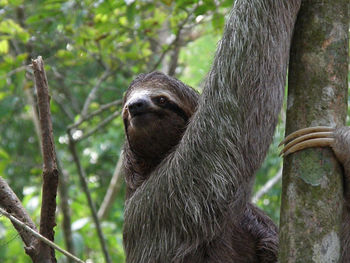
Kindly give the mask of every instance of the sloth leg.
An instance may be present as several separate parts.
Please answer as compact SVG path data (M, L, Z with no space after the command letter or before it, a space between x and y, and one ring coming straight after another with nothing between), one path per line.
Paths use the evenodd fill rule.
M277 262L278 248L278 230L276 226L270 218L260 209L251 203L247 205L242 222L242 226L243 230L249 233L253 238L255 242L255 247L256 253L258 260L257 262L264 263L273 263Z

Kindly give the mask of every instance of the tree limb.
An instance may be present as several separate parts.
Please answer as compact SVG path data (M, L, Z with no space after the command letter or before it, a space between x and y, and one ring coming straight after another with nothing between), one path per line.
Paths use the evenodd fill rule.
M58 165L60 173L59 184L58 189L60 196L60 201L59 205L62 212L63 218L62 225L63 229L63 233L66 246L66 248L70 253L74 254L74 247L72 231L71 224L71 212L69 202L69 187L68 176L67 171L64 170L58 161Z
M23 222L30 228L36 231L38 231L34 223L23 206L21 202L6 182L1 176L0 178L0 206L9 213L10 213L15 217ZM17 225L11 218L12 225L13 224L20 236L26 246L25 249L26 253L31 257L34 262L36 252L36 248L38 244L37 239L27 231L22 231L24 230Z
M123 161L123 152L120 152L120 157L116 165L112 178L105 196L99 210L97 214L99 219L101 220L106 218L109 212L111 207L115 200L115 198L120 188L122 183L122 179L124 178Z
M114 119L120 115L120 111L116 111L111 115L109 116L101 122L94 128L86 132L83 136L76 140L79 141L83 140L87 138L93 134L97 131L105 126Z
M52 96L53 101L57 104L69 119L69 120L73 122L75 117L75 115L67 106L67 102L64 101L64 98L61 97L58 93L58 92L53 91Z
M178 30L175 39L169 45L162 53L158 60L153 66L151 70L152 71L156 70L160 64L163 60L165 56L172 48L178 44L179 44L182 31L183 28L192 16L192 13L189 13L187 17L178 25Z
M275 184L279 182L282 177L282 169L283 167L281 166L276 175L267 181L259 190L252 198L252 203L256 204L258 200L270 190Z
M56 225L55 218L56 204L56 200L58 184L58 173L54 143L51 118L50 105L50 99L48 91L48 84L42 58L39 56L36 60L32 60L32 63L38 99L38 104L42 144L43 162L43 173L42 202L40 222L40 234L53 241L54 239L54 231L53 229ZM40 255L43 260L46 259L51 258L51 262L56 262L54 250L42 242L39 242Z
M31 108L31 112L30 113L34 126L35 130L38 140L38 145L40 148L40 150L42 150L42 146L41 144L42 142L41 137L40 124L35 100L33 95L33 91L31 87L27 87L25 84L26 79L25 81L24 79L24 89L28 104L29 104Z
M95 111L89 114L90 115L83 116L76 122L69 126L68 129L73 129L77 127L83 123L84 122L88 120L89 120L95 116L100 114L110 108L114 106L117 106L122 104L122 100L120 99L113 101L109 103L102 105Z
M69 142L69 148L73 157L74 161L76 165L82 188L85 194L88 201L88 203L96 229L105 260L107 263L111 263L111 261L110 256L108 252L106 243L100 224L99 220L97 216L95 205L92 199L87 183L86 174L81 164L78 156L74 139L72 137L71 132L69 129L67 133L68 134Z
M288 76L288 94L286 128L286 135L302 128L318 126L328 126L333 127L345 125L347 109L348 87L347 77L348 73L349 21L348 10L349 0L326 0L324 1L303 1L296 23L291 47ZM342 171L331 149L326 147L321 148L317 147L303 150L287 156L284 160L280 224L279 262L346 262L341 260L341 238L345 231L342 227L343 200Z
M113 73L109 70L105 70L102 75L98 80L96 84L91 90L85 101L83 108L81 112L81 116L83 117L88 114L87 113L90 105L92 101L96 98L96 94L99 89L101 86L101 84Z

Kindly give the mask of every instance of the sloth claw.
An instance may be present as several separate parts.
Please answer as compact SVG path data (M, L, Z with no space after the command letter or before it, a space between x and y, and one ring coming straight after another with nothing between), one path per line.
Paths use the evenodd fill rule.
M286 144L280 153L284 157L290 154L303 149L313 147L324 147L331 146L334 142L334 132L335 128L328 127L322 126L318 126L316 127L312 127L301 129L287 136L280 144L280 146Z

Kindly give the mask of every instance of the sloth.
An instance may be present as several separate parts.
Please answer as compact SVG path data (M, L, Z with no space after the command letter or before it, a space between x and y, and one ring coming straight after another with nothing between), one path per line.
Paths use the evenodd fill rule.
M199 96L196 92L181 82L158 72L140 75L131 84L124 97L123 115L126 137L124 156L127 190L124 218L123 242L128 263L240 263L277 262L278 239L277 228L265 214L250 203L254 175L263 162L272 139L282 105L291 38L296 17L302 0L277 1L273 0L258 0L252 1L236 0L225 27L223 38L219 43L212 67L204 83L203 93ZM349 168L349 145L342 142L349 137L347 130L330 130L328 135L320 144L331 146L344 166L347 179ZM297 138L286 150L286 154L303 147L314 146L309 143L299 145ZM343 241L345 245L350 232L345 228Z
M129 199L139 186L148 178L150 174L173 149L179 142L198 105L199 94L195 90L176 79L159 72L154 72L147 74L141 74L131 83L124 97L123 108L123 120L127 139L124 148L124 163L126 183L126 198ZM250 204L245 210L244 216L236 227L232 221L229 225L226 233L229 237L212 242L225 247L225 242L234 242L234 238L240 240L230 255L225 254L213 253L212 257L217 259L221 258L245 260L249 262L277 262L277 228L267 215L254 205ZM196 255L191 259L187 257L186 262L195 262L200 256Z
M252 1L236 0L225 27L223 37L219 43L212 67L206 78L201 97L178 81L158 73L142 75L131 84L125 96L123 115L126 135L125 160L127 191L124 216L123 240L127 262L138 263L238 263L277 262L278 239L276 226L266 215L250 203L255 174L263 162L272 139L282 105L291 38L296 17L302 0L277 1L273 0L258 0Z
M124 97L123 108L123 120L127 139L124 148L124 163L126 183L126 198L129 199L140 185L148 178L150 174L173 149L179 142L198 105L199 95L195 90L176 79L159 72L154 72L147 74L141 74L131 83ZM240 240L239 244L236 244L230 255L220 254L216 251L211 257L218 259L222 258L242 260L249 260L246 262L277 262L277 228L267 215L251 203L245 210L243 217L237 227L233 221L227 228L226 237L213 242L217 246L226 246L225 242L231 243L236 239ZM186 262L196 262L200 256L196 255L186 259Z

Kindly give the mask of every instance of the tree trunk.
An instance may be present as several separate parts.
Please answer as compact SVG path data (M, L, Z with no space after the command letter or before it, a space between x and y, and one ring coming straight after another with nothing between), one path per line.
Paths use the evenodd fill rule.
M347 105L348 39L348 0L324 0L322 1L304 1L301 7L296 24L291 51L289 71L289 87L287 111L286 134L310 126L336 126L345 124ZM283 179L283 190L280 227L280 262L339 262L341 249L340 236L341 219L343 204L342 172L330 148L313 148L298 152L287 157L284 164Z

